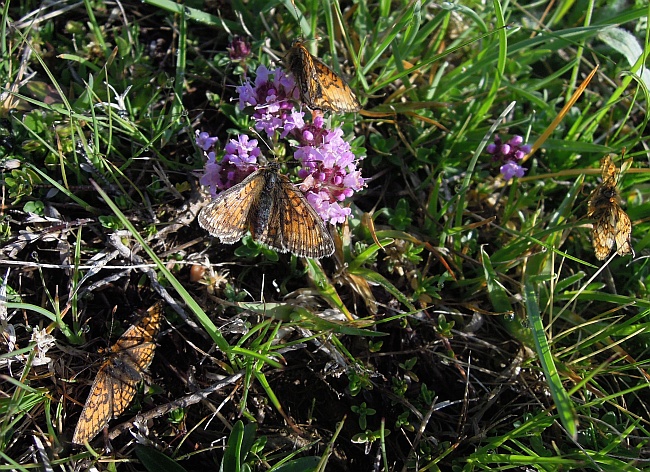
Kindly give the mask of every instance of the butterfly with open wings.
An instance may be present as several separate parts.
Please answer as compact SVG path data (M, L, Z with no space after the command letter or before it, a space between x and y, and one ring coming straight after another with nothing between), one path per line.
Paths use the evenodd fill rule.
M331 255L334 250L334 243L324 222L299 189L292 184L288 177L279 173L278 163L272 163L268 166L257 170L240 183L220 193L199 213L198 220L201 227L228 245L240 240L249 229L253 239L281 252L290 252L300 257L320 258Z
M72 442L81 445L93 439L108 423L111 419L123 413L136 395L138 383L142 380L142 376L153 360L155 349L154 339L159 330L164 306L159 302L149 308L146 315L137 323L128 328L114 345L110 347L108 359L101 366L94 381L74 432Z

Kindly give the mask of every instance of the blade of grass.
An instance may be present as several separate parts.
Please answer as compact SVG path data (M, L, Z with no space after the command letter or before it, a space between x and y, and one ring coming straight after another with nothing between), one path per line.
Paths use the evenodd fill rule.
M125 227L130 231L132 235L158 267L159 270L176 290L188 306L195 314L199 321L211 338L224 353L228 355L230 350L230 346L219 330L178 280L172 274L140 235L136 229L112 200L108 196L98 184L91 180L93 186Z
M508 46L507 37L503 15L503 11L499 0L494 0L493 5L495 12L497 27L496 32L499 44L498 53L498 58L496 64L496 68L494 72L494 77L486 98L481 101L481 104L476 113L479 118L481 118L489 113L500 89L502 79L506 64L506 59L508 55Z
M545 332L536 298L535 292L529 281L525 281L525 304L530 327L533 333L533 337L539 361L548 384L561 423L567 432L573 440L577 440L577 417L575 409L572 402L563 385L554 362Z

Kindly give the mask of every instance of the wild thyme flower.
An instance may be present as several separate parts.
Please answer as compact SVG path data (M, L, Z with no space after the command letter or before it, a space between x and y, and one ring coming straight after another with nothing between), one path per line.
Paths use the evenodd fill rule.
M494 143L488 145L486 149L488 153L492 155L493 161L503 163L500 168L500 172L504 175L504 179L509 180L514 177L523 177L526 170L517 163L530 151L531 147L523 144L523 138L518 135L513 136L508 142L503 143L500 136L496 135L494 139Z
M213 151L207 154L208 159L205 166L203 175L199 179L200 184L204 186L209 187L212 197L215 197L217 193L216 189L222 187L220 171L221 167L216 161L216 155Z
M288 116L282 127L283 131L281 132L280 137L283 138L287 137L291 133L300 135L302 130L306 127L304 119L304 112L293 110Z
M500 167L500 172L503 176L505 180L509 180L516 176L516 177L520 178L524 176L526 169L512 161L510 161Z
M344 222L351 212L350 208L341 207L339 203L363 188L365 182L356 166L356 157L350 150L350 145L342 139L343 132L339 127L326 132L320 141L300 146L294 155L304 165L298 174L304 180L300 187L309 201L323 219L334 224ZM304 139L313 135L313 130L303 132ZM320 134L318 126L314 129Z
M226 144L225 149L226 153L219 163L216 160L216 153L213 151L208 153L208 158L203 176L200 179L200 183L205 186L208 186L213 197L220 191L231 187L244 179L248 175L258 168L257 159L261 154L261 150L257 145L257 139L250 140L247 135L239 135L237 140L232 139Z
M199 147L203 150L207 152L211 150L218 141L218 137L212 137L206 132L202 132L196 131L196 142Z
M239 94L239 106L242 110L250 105L254 110L253 117L256 121L255 128L259 131L263 130L270 138L277 130L282 128L289 115L294 111L294 102L300 97L293 77L288 75L280 68L271 71L263 65L257 68L254 86L249 79L242 85L235 88Z
M239 36L234 36L228 47L226 49L228 50L230 59L234 61L244 60L249 56L251 52L251 48L250 43L243 38Z
M314 146L323 142L324 138L328 131L328 130L324 128L324 120L323 116L319 114L314 117L312 123L305 124L300 128L294 131L293 135L302 146Z
M255 164L261 153L257 139L250 140L248 136L243 134L238 136L237 140L232 139L226 144L225 149L226 155L223 157L237 167L246 167Z

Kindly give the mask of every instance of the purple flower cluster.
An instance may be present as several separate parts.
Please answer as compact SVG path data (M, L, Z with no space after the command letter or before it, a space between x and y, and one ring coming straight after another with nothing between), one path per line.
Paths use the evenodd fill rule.
M246 59L251 52L251 47L247 40L243 38L238 36L234 36L231 42L227 48L229 54L229 58L234 61L238 60L242 60Z
M321 216L325 220L335 224L344 222L351 212L350 208L341 207L339 203L352 196L354 192L361 190L364 185L364 180L356 166L356 156L351 152L349 143L342 139L343 132L339 127L329 131L323 127L323 117L319 115L314 120L313 124L302 129L300 135L300 145L294 155L302 163L303 167L297 175L305 181L299 186L306 195L307 199Z
M271 71L262 65L257 68L254 85L247 78L247 82L235 89L239 94L239 106L242 110L247 107L252 107L256 130L266 132L267 136L272 137L276 131L283 129L286 120L296 120L294 106L295 101L299 99L299 91L292 76L286 74L283 69L277 68Z
M197 131L197 144L207 153L207 160L204 173L200 179L201 184L210 188L211 196L216 196L219 190L225 190L240 182L248 175L258 169L257 159L261 154L257 139L250 140L247 135L239 135L237 140L232 139L225 145L225 155L218 163L214 146L218 139L208 136L208 133ZM203 146L210 144L207 148Z
M508 142L503 143L500 136L496 135L493 143L487 146L487 152L493 156L493 161L503 163L499 170L506 180L509 180L515 176L521 178L527 170L517 163L531 150L531 145L523 145L523 138L518 135L513 136Z
M259 66L254 83L248 81L238 88L240 109L251 107L256 129L265 132L269 138L289 138L298 144L293 156L304 166L297 174L303 180L299 187L313 207L324 220L333 224L342 223L351 212L350 208L341 205L344 200L363 188L365 182L357 167L358 159L351 151L350 144L343 139L343 132L340 128L326 129L322 114L314 114L312 122L305 122L305 113L295 108L295 102L299 100L299 93L293 78L281 69L270 71L264 66ZM216 138L212 138L206 133L197 133L197 144L206 154L208 159L200 181L202 185L208 186L213 196L239 182L258 168L261 151L256 140L242 134L225 144L225 155L218 162L215 150Z

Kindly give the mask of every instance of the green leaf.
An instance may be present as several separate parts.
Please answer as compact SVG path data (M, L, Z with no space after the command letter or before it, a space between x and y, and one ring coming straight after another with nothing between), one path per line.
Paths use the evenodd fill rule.
M311 456L307 457L303 457L293 460L278 467L270 469L271 472L306 472L314 470L318 465L320 461L320 458L316 456Z
M578 420L575 409L571 400L563 385L554 362L550 347L547 340L536 297L533 287L527 280L525 283L525 303L528 316L529 324L533 332L533 338L540 363L550 389L551 394L558 412L559 418L561 423L572 438L576 441L577 435L577 428Z
M643 59L644 53L643 48L634 35L623 29L618 27L611 27L601 30L596 36L604 42L614 50L622 54L626 59L629 65L632 66L638 61ZM646 68L641 69L641 77L647 89L650 89L650 71Z
M185 472L186 470L175 461L156 449L155 448L138 445L135 448L135 453L143 466L150 472Z

